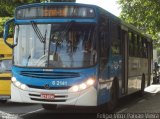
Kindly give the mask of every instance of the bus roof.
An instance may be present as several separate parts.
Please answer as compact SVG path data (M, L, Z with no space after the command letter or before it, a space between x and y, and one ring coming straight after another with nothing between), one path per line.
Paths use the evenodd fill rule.
M20 6L16 8L16 10L30 7L38 6L53 5L67 5L71 6L74 5L72 6L76 5L74 6L79 5L77 6L92 7L94 9L98 9L100 11L105 12L106 15L110 18L122 25L127 28L135 32L137 32L141 35L149 39L151 39L151 36L148 34L143 33L142 31L138 29L134 26L123 21L118 17L114 15L106 10L96 5L85 4L72 2L50 2L46 3L37 3L25 5Z
M30 4L19 6L15 9L21 9L27 7L39 6L50 5L74 5L85 6L96 7L96 5L85 4L72 2L48 2L44 3L38 3Z

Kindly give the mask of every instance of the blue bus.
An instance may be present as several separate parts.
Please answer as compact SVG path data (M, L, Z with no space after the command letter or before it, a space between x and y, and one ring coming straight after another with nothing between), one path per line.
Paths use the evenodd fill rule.
M39 3L20 6L16 8L15 14L14 18L6 22L4 33L4 40L7 45L13 49L13 63L12 72L11 95L11 101L23 103L41 103L45 109L55 108L59 105L84 106L106 106L106 109L111 110L116 106L118 99L138 91L143 91L145 87L151 84L152 68L152 39L147 35L141 34L143 33L131 25L125 23L115 16L98 6L74 3L60 2L62 3ZM11 24L14 24L14 44L10 44L7 40Z

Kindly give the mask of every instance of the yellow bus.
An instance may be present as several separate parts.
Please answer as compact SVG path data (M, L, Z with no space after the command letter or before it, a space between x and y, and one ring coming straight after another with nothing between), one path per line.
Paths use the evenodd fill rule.
M10 81L11 77L11 73L12 59L12 52L11 48L7 47L8 46L4 43L3 39L0 38L0 102L6 102L9 98L10 100L10 87L11 79ZM9 39L9 42L12 42L12 39Z

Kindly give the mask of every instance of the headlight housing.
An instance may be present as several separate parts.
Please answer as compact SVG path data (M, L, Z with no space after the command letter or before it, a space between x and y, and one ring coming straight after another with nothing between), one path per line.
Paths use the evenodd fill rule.
M84 90L90 87L91 86L93 86L95 82L95 78L88 78L87 81L84 82L78 85L76 85L72 86L69 90L69 92L76 92Z
M27 88L27 86L26 85L21 83L22 82L16 81L18 80L14 77L12 77L11 80L13 84L17 87L22 90L26 90Z

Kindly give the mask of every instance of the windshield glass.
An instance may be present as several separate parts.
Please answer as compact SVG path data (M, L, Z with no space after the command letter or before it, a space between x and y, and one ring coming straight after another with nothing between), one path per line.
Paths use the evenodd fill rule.
M12 64L12 60L0 60L0 72L2 73L6 72L10 72L11 70Z
M18 44L16 40L15 43L17 45L14 49L14 65L20 66L33 67L48 67L55 68L53 67L60 68L71 68L86 67L94 65L97 59L97 50L95 36L95 26L92 24L86 24L71 22L68 23L62 24L39 24L33 23L26 25L19 25L18 28L18 33L15 34L15 38L13 39L18 39ZM16 29L15 27L15 32L17 32Z

